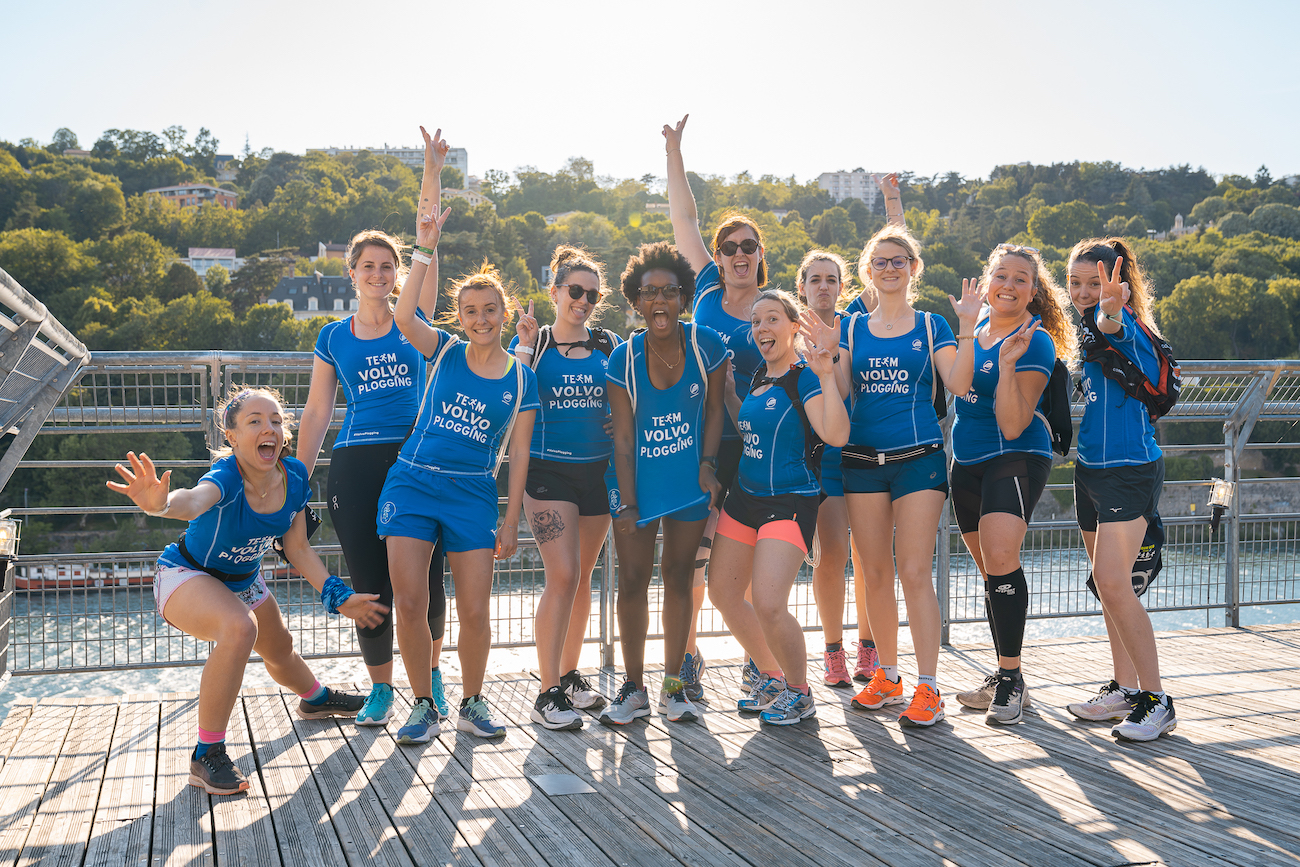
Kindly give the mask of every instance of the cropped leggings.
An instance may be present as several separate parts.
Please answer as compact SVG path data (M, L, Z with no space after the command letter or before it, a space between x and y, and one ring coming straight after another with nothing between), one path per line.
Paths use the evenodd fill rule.
M378 502L390 467L395 463L401 442L346 446L332 451L327 486L327 503L355 592L378 594L380 602L389 608L382 623L375 627L355 627L364 662L370 666L385 665L393 660L392 584L389 573L387 547L375 532ZM444 552L440 541L432 553L429 571L429 597L428 622L433 640L441 638L445 630L446 599L444 585Z

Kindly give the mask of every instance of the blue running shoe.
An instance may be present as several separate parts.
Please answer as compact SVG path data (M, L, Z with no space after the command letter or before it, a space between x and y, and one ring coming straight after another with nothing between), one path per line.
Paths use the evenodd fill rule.
M492 718L491 711L486 701L480 697L475 697L470 702L459 709L459 717L457 723L457 729L482 738L492 738L504 736L506 730L504 724Z
M679 673L679 677L684 686L687 698L692 702L704 703L704 691L701 681L702 673L705 667L705 661L702 655L694 655L690 653L686 653Z
M761 673L752 659L748 659L742 670L741 679L741 691L747 696L763 679Z
M427 699L419 699L415 703L406 724L398 729L398 742L404 744L424 744L441 732L436 709Z
M393 690L390 684L383 683L375 683L355 721L357 726L382 726L387 724L391 717L391 710L393 702Z
M432 697L434 705L438 712L440 720L445 720L449 718L450 711L450 707L447 699L446 699L442 676L441 668L436 668L432 670Z
M786 684L783 678L764 677L751 691L749 696L738 701L736 706L740 712L758 712L769 708L786 689Z
M767 710L763 711L760 715L760 721L765 724L774 725L792 725L817 714L811 694L806 695L793 689L786 688Z

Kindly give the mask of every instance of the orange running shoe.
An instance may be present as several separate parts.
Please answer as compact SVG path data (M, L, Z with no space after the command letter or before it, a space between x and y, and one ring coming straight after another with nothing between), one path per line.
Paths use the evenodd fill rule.
M902 704L907 700L904 698L901 677L896 681L890 681L886 676L883 669L877 669L868 685L853 698L852 705L860 709L869 710L877 710L887 705Z
M944 719L944 701L936 691L927 684L917 685L911 704L898 718L900 725L906 727L928 727Z

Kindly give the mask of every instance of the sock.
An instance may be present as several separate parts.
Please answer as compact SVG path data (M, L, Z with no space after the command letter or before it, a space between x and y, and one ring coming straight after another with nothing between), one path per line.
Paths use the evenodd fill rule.
M211 746L224 743L226 736L226 731L208 731L199 726L198 731L198 740L193 756L196 759L202 758Z
M898 667L895 663L895 665L881 665L880 669L884 674L886 678L892 682L896 682L899 680Z
M831 653L838 652L843 650L843 646L842 642L826 643L826 652Z
M996 637L997 651L1000 656L1020 657L1028 608L1028 586L1022 567L1012 572L1001 576L989 575L988 580L989 595L988 610L993 621Z
M1128 698L1133 698L1140 694L1141 690L1137 688L1133 688L1125 687L1121 685L1120 688L1123 694Z
M937 675L918 675L917 682L918 687L922 685L926 685L937 692Z
M473 702L480 699L479 693L472 696L467 696L462 699L460 706L463 709ZM432 703L430 698L430 703Z
M1160 702L1164 703L1166 698L1166 693L1163 691L1156 692L1155 690L1150 693L1157 698Z
M760 673L765 677L769 677L778 680L782 680L783 676L782 672L778 670L773 671L761 671Z
M1021 669L1018 667L1011 669L999 667L998 672L998 677L1013 677L1019 679L1021 678Z
M301 698L309 704L314 705L319 705L325 702L329 695L329 689L316 680L314 687L306 693L299 694Z
M788 688L804 695L810 695L811 691L809 685L805 683L806 684L787 684Z
M867 639L865 640L860 640L859 643L862 647L875 649L876 645L873 639Z

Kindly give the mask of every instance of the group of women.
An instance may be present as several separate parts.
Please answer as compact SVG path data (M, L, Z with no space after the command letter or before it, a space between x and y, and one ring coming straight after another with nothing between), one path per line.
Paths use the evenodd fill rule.
M582 249L561 245L550 264L554 324L540 327L489 265L453 283L437 320L440 174L448 145L425 131L425 167L409 269L398 240L375 230L356 235L346 254L360 309L321 331L296 459L289 454L291 416L270 388L233 389L218 413L230 448L194 488L174 491L146 455L131 455L112 486L150 513L190 521L185 535L160 556L154 597L167 622L215 645L204 669L190 782L218 795L241 791L248 781L224 750L225 729L250 650L259 652L273 678L298 693L304 718L355 714L357 725L385 725L391 717L394 632L414 699L399 742L426 743L450 714L438 663L447 611L441 563L446 556L455 584L462 685L456 728L483 738L505 734L481 692L491 640L489 609L494 561L515 553L522 510L545 564L545 588L535 612L540 684L531 719L549 729L581 729L588 708L606 725L625 725L652 712L643 666L657 548L666 675L656 709L673 723L697 719L707 698L694 626L706 592L747 654L737 708L776 726L815 716L803 632L787 605L800 565L808 560L825 633L823 683L842 689L863 682L851 705L864 711L903 705L899 724L927 728L945 717L937 680L940 616L931 572L937 528L950 491L960 532L985 581L985 606L999 667L980 686L955 696L995 725L1018 724L1029 699L1019 664L1029 596L1019 550L1051 465L1051 433L1038 405L1058 358L1077 367L1078 344L1067 304L1089 316L1113 348L1154 374L1150 291L1122 239L1082 240L1070 253L1068 295L1031 247L1000 244L951 305L958 326L912 306L923 255L905 226L896 177L879 180L889 221L864 247L857 267L862 292L853 298L848 266L838 254L813 250L798 267L797 294L767 287L762 231L744 215L728 215L704 243L681 154L686 118L665 130L673 241L644 245L621 273L621 292L646 325L625 342L596 323L609 295L603 264ZM1081 720L1118 720L1115 736L1147 741L1174 728L1173 701L1162 692L1151 624L1129 580L1158 501L1164 468L1147 409L1087 361L1075 483L1079 517L1110 639L1115 676L1091 699L1068 707ZM327 609L353 618L373 689L363 698L321 687L298 654L258 567L262 556L281 536L286 557L320 593ZM617 611L625 681L608 701L577 670L591 606L590 577L612 520L619 568ZM342 386L348 406L330 457L327 501L353 584L329 575L308 544L308 483ZM919 674L909 700L899 672L895 575L903 591ZM860 635L852 675L843 641L845 570L853 558ZM955 394L951 466L944 449L945 390ZM507 449L511 458L505 512L498 511L496 476ZM516 312L515 338L503 349L503 330Z

